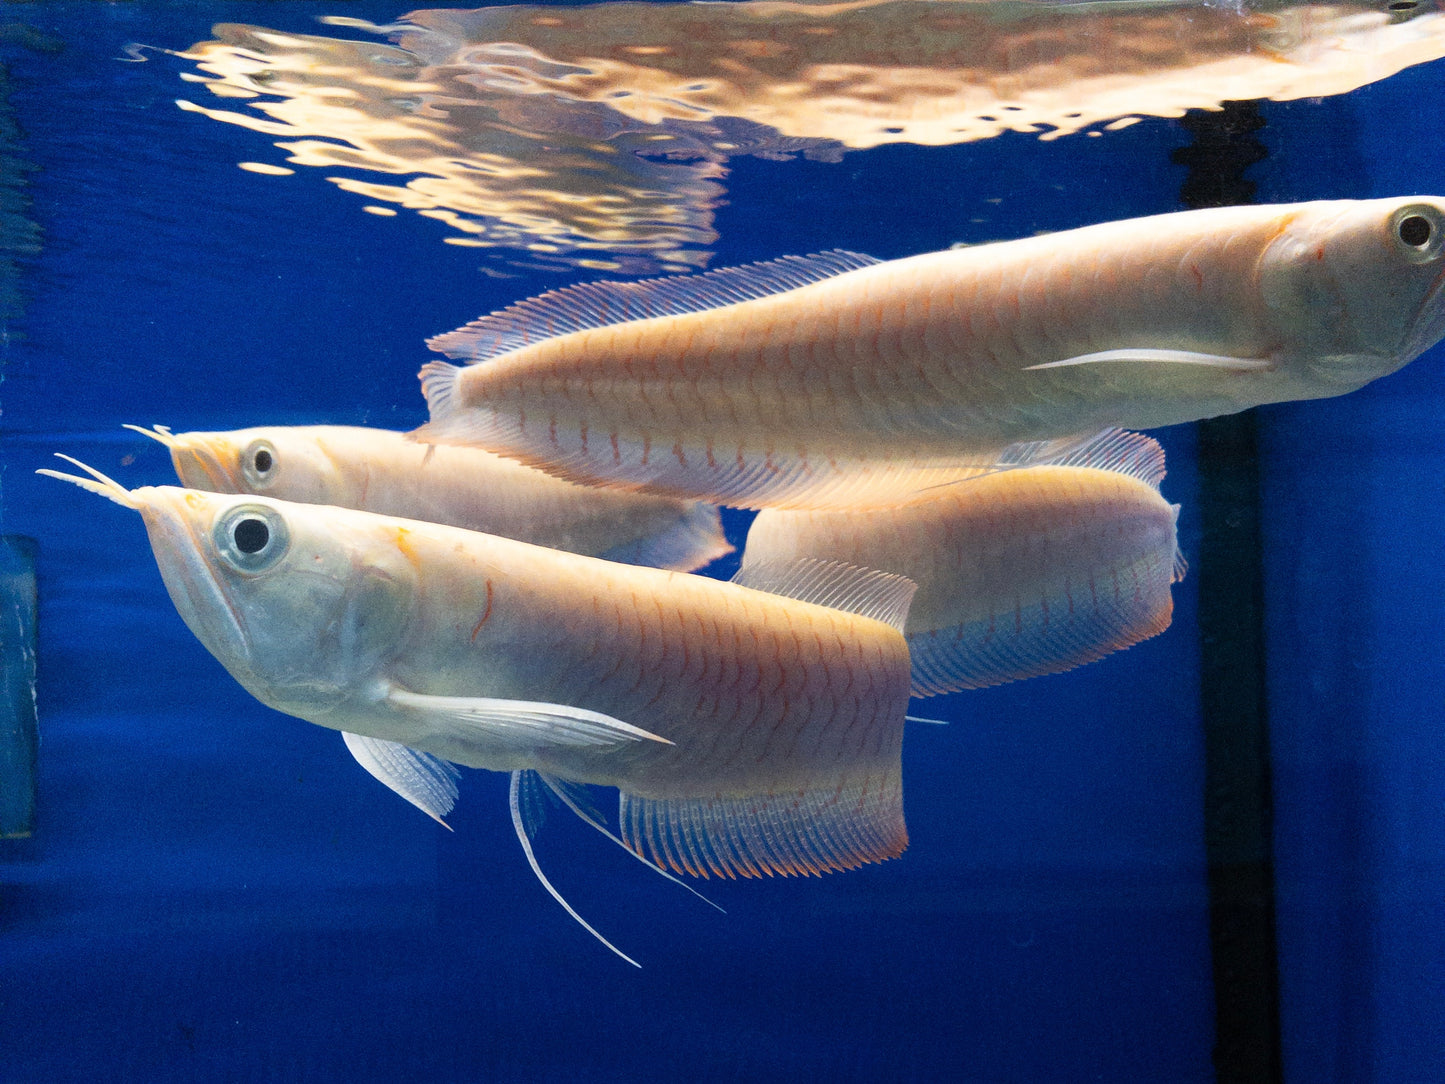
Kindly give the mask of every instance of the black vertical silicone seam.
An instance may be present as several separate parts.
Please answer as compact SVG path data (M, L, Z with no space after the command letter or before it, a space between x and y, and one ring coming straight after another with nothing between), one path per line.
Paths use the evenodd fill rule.
M1204 815L1215 1010L1214 1069L1220 1084L1277 1084L1282 1078L1264 615L1258 417L1250 411L1204 421L1198 425L1200 540L1197 561L1201 655L1201 709L1205 751ZM1264 125L1257 102L1227 102L1221 111L1193 111L1179 122L1194 138L1170 157L1190 170L1181 190L1181 203L1190 208L1253 202L1255 185L1242 174L1267 153L1252 134Z

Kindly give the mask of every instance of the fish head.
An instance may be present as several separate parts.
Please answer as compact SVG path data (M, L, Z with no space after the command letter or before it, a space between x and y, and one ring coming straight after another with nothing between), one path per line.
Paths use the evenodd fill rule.
M369 685L403 639L415 607L416 570L409 559L368 522L372 517L342 509L298 504L248 494L231 495L167 486L127 489L74 460L69 460L93 477L83 478L52 471L43 472L81 486L140 512L165 586L181 617L200 641L250 693L274 708L311 719L335 709Z
M152 431L135 426L126 427L167 445L177 476L185 487L215 492L264 494L279 499L304 503L352 506L354 502L348 500L349 479L322 442L313 435L314 427L271 426L228 431L196 431L177 434L157 425Z
M1351 390L1402 367L1445 336L1445 200L1433 196L1354 201L1331 201L1298 205L1281 220L1280 232L1265 250L1259 267L1262 295L1289 346L1282 359L1298 379L1321 395Z

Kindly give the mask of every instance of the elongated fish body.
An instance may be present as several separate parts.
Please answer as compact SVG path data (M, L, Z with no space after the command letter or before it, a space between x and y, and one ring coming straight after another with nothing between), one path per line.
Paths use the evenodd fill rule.
M1177 507L1166 502L1157 489L1164 472L1162 451L1154 440L1134 434L1112 433L1063 465L1033 467L992 474L962 485L948 486L895 508L866 513L764 510L755 518L746 545L743 567L809 557L896 572L919 585L904 628L912 656L912 695L928 696L1063 671L1122 649L1167 629L1172 615L1171 586L1185 571L1176 538Z
M123 490L114 483L63 476L141 512L169 595L189 628L247 690L272 708L347 734L387 756L414 760L395 772L357 755L371 771L416 802L416 756L498 771L535 771L570 781L619 787L624 838L669 864L701 875L821 872L894 856L905 847L899 758L910 665L900 626L913 585L895 576L860 580L894 623L704 578L613 563L456 528L350 510L168 487Z
M553 548L622 562L691 571L732 550L723 535L717 508L702 502L605 490L568 483L478 448L423 446L396 431L346 426L269 426L223 432L171 433L163 428L135 430L166 444L179 479L187 487L225 493L255 493L295 502L344 507L488 532Z
M1016 462L1047 462L1059 445L1110 426L1144 428L1191 421L1264 403L1343 394L1402 366L1445 335L1441 278L1445 201L1431 197L1207 209L1102 224L1056 234L879 262L843 252L650 283L584 285L520 304L430 341L434 349L475 364L459 369L436 361L421 371L432 420L417 435L425 441L479 444L567 478L755 507L854 508L892 505L914 490L1006 456Z

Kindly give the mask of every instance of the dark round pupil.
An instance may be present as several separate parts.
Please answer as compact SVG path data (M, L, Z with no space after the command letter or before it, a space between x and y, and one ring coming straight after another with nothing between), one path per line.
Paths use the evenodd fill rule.
M1398 234L1402 242L1413 247L1422 247L1430 240L1432 231L1430 222L1422 216L1413 215L1401 220L1398 229Z
M1418 5L1417 0L1393 0L1388 6L1388 10L1398 12L1409 11L1415 9Z
M248 518L240 521L233 527L233 538L237 549L246 554L254 554L263 549L269 541L269 529L261 519Z
M272 454L264 449L256 451L254 458L254 464L255 470L259 473L264 473L269 472L273 464Z

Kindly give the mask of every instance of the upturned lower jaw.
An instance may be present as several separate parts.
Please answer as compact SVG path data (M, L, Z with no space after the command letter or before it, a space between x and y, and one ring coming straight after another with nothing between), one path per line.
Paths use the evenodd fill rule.
M178 476L187 487L207 489L214 492L231 493L238 492L239 488L232 479L203 453L186 445L174 445L171 450L172 462Z
M223 662L229 659L245 660L250 658L251 650L249 638L226 593L217 585L214 575L201 554L199 541L192 536L187 519L162 506L149 504L140 509L161 574L178 612L197 637Z

